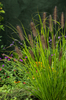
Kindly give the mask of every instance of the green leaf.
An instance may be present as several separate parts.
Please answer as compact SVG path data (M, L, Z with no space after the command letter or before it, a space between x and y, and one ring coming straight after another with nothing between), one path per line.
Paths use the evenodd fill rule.
M3 37L1 36L0 36L1 39Z
M0 30L1 28L4 32L4 28L3 25L0 25Z
M5 19L0 15L0 22Z
M3 3L2 5L0 1L0 7L3 7Z
M1 45L1 48L3 48L3 45Z
M26 100L29 100L27 97Z
M1 10L0 13L5 13L5 11L3 10Z

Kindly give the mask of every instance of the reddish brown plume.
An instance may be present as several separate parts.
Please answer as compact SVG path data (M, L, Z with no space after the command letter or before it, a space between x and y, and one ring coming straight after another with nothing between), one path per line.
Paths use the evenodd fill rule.
M30 23L30 24L32 31L34 37L38 36L37 35L37 32L35 26L33 22Z
M28 35L30 43L32 48L34 47L33 44L32 38L30 34Z
M15 46L15 50L17 53L20 59L21 58L23 57L21 52L17 46Z
M46 24L46 12L44 12L43 15L43 27L45 30Z
M57 21L56 23L57 19L57 6L55 6L54 11L54 22L56 25Z
M52 18L50 14L49 16L49 27L51 33L52 31Z
M20 26L17 25L17 30L19 34L20 39L23 40L24 40L23 33L20 27Z
M47 48L48 50L48 46L47 39L45 36L45 39L43 35L41 35L41 40L43 48L43 49Z
M32 50L29 50L29 52L31 55L31 56L33 59L34 61L34 55Z
M45 39L43 35L41 35L41 40L43 48L44 50L45 48Z
M61 26L63 30L64 27L64 13L62 11L61 18Z
M59 53L59 62L61 60L62 56L62 48L61 51Z
M55 35L53 34L52 46L52 47L54 50L56 46L55 41Z

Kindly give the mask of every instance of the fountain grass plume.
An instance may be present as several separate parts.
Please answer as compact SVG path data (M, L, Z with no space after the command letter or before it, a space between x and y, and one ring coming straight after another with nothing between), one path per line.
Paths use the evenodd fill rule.
M54 11L54 24L58 23L57 22L57 6L55 6Z
M46 12L44 12L43 15L43 27L45 30L46 24Z
M62 56L62 48L61 51L59 53L59 62L61 60Z
M41 40L43 48L43 49L47 48L48 50L48 45L46 36L41 35Z
M55 35L53 33L52 44L52 48L55 49L56 45L55 39Z
M17 25L17 30L19 34L20 39L23 40L24 40L23 33L19 25Z
M15 50L19 57L20 58L24 57L23 56L21 52L17 46L15 46Z
M34 47L33 44L32 38L30 34L28 36L32 49Z
M36 37L37 35L36 26L35 28L34 22L31 21L30 25L32 30L33 36Z
M63 30L64 27L64 13L62 11L61 18L61 26Z
M52 61L52 57L50 55L48 59L49 60L49 64L51 67Z
M53 31L52 28L53 30L52 25L52 18L50 14L49 17L49 27L51 33Z
M43 35L41 35L41 40L43 48L43 49L47 48L45 46L45 39Z
M33 59L34 61L34 54L32 50L29 50L29 52L31 55L31 56Z

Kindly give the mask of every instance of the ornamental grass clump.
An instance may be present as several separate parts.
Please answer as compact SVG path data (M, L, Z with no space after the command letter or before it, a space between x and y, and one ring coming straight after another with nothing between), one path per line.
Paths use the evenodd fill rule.
M24 44L23 53L27 56L28 62L27 64L24 60L24 71L29 74L27 74L29 81L27 81L25 86L25 88L23 84L22 88L29 91L40 100L65 100L66 96L66 77L65 79L66 75L66 58L65 54L66 50L66 46L65 31L63 32L63 30L61 25L56 19L56 18L53 20L51 14L49 17L49 29L46 25L45 23L45 26L38 12L39 21L40 26L41 24L41 28L40 32L34 22L31 22L31 26L32 30L31 35L29 35L27 39L24 35L24 37L27 41L30 46L30 47L27 48L26 42L24 40ZM62 32L60 32L61 37L59 41L57 37L56 39L56 35L54 35L53 21L54 21L55 19L55 24L57 23L59 26L60 27L59 30L56 30L57 32L56 32L58 35L58 31L61 29L62 31ZM22 63L21 63L18 61L16 61L16 64L19 66L15 67L19 70L22 71ZM51 45L49 41L49 36L51 36L52 41ZM26 35L27 37L27 35L23 26L22 24L22 27ZM32 33L35 38L35 41L32 37ZM35 46L36 43L36 48ZM47 21L47 18L46 19Z

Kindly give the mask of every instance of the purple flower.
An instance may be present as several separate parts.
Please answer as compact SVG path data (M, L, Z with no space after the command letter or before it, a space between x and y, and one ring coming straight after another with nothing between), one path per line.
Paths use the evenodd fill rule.
M4 65L1 66L4 67Z
M0 59L1 59L1 58L0 57Z
M13 44L10 44L11 47Z
M14 41L11 42L14 43Z
M50 55L53 56L53 54Z
M24 60L20 59L21 62L24 62L22 61Z
M58 38L59 40L61 36L58 36Z
M5 56L5 60L6 59L9 57Z
M27 56L24 57L27 58Z
M7 60L10 61L10 59Z
M13 55L14 54L11 54L11 58Z
M22 45L22 43L19 44Z
M5 49L5 48L6 47L2 48Z
M53 56L53 54L50 55ZM55 55L55 54L54 53L54 55Z
M52 39L49 40L52 41Z
M66 39L66 36L65 37Z

